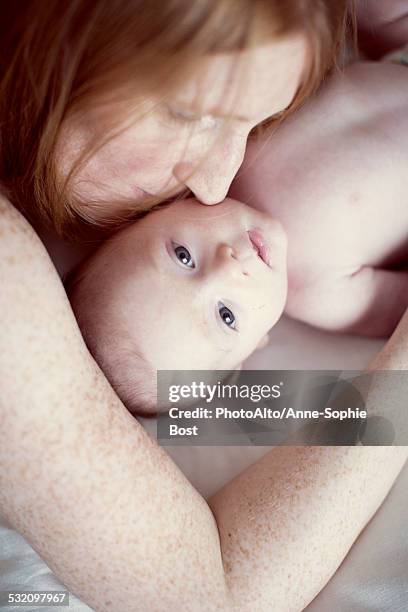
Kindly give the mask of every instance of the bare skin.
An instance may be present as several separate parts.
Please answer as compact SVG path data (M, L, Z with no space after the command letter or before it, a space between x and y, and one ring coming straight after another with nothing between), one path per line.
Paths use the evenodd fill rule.
M199 204L194 198L175 202L149 215L120 232L102 246L77 272L67 287L71 305L88 348L128 409L136 413L157 412L156 379L158 370L234 370L255 350L268 344L267 334L282 314L287 292L286 257L287 248L286 237L281 225L269 216L230 198L214 207ZM251 240L253 233L267 246L267 257L273 259L273 266L262 259Z
M333 331L343 331L376 336L390 336L408 306L408 210L407 203L408 123L406 113L408 98L408 68L388 63L363 62L349 66L343 73L333 75L315 98L299 112L277 128L272 138L266 136L250 143L245 161L232 188L232 196L272 216L281 222L288 236L288 296L285 308L287 314L310 324Z
M109 134L112 121L124 116L114 138L110 138L89 160L74 177L73 188L81 203L80 213L95 223L111 218L117 221L123 212L123 203L118 206L113 203L119 198L127 198L140 209L145 208L152 197L165 198L188 189L204 204L217 204L223 200L244 156L248 135L255 126L283 110L290 104L302 79L308 60L308 43L303 33L295 33L278 40L268 40L247 51L236 54L214 54L204 57L194 73L175 91L157 98L142 88L139 99L120 98L115 102L95 104L79 116L68 117L63 124L59 142L58 160L61 174L68 175L77 156L95 139L100 139Z
M341 562L355 538L379 506L407 458L406 448L284 448L275 450L238 477L206 503L167 456L126 411L86 349L58 277L40 241L30 227L4 199L0 204L0 311L3 323L0 338L0 512L22 533L66 585L96 610L203 610L203 603L207 610L301 610L311 601ZM408 312L372 367L408 369ZM204 198L209 204L223 198L222 194ZM201 185L190 187L200 197Z
M406 447L277 448L240 475L206 503L170 459L125 409L86 349L57 273L34 231L6 200L0 202L1 318L0 361L0 511L15 528L21 532L66 586L96 610L202 610L204 601L207 610L302 610L318 593L342 561L357 535L379 507L408 456ZM377 358L376 367L408 368L408 312L384 351Z
M358 62L332 77L310 103L275 129L272 139L268 133L249 142L247 156L230 192L252 206L228 198L216 207L201 206L191 198L152 213L121 232L103 246L79 273L80 282L71 296L71 303L91 352L129 409L138 413L156 409L155 394L156 369L232 369L245 360L277 320L285 304L286 313L305 322L334 331L390 336L408 306L408 209L407 204L408 124L405 111L408 98L408 69L388 63ZM248 229L258 226L268 251L268 266L255 254L248 238ZM288 237L287 263L289 292L286 300L286 246L282 225ZM220 304L230 318L220 326ZM148 380L150 391L141 399L141 390ZM175 245L181 249L181 261L175 255ZM405 265L406 270L395 268L395 264Z

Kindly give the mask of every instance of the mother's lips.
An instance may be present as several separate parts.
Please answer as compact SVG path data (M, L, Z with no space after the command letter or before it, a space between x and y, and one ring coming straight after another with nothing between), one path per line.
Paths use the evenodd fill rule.
M253 229L247 232L252 245L257 254L263 261L267 265L271 268L270 259L270 251L269 247L264 238L262 232L258 229Z

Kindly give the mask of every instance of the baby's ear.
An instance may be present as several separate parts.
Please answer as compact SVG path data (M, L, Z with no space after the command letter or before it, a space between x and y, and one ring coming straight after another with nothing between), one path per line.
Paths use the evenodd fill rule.
M256 350L261 349L267 346L269 342L269 338L270 339L268 334L266 334L260 341L257 346L256 349Z

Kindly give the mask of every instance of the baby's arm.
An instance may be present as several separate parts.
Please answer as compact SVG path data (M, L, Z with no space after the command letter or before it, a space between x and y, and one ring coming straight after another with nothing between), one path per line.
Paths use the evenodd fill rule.
M408 272L404 271L375 269L371 267L362 267L354 273L339 277L333 274L325 276L298 291L291 291L286 309L287 314L293 317L324 329L349 333L355 333L370 336L390 336L394 330L408 306Z
M380 505L407 457L406 448L282 448L272 451L212 498L208 506L161 448L126 411L86 349L58 277L44 249L31 228L7 202L0 199L0 314L2 322L0 343L0 511L27 539L64 583L96 610L203 610L302 610L324 585L341 562L357 535ZM407 328L399 349L399 366L408 369Z

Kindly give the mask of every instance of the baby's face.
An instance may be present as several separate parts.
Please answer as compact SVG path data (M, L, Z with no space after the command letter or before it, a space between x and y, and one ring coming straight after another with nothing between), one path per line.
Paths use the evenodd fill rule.
M281 225L269 216L229 198L214 208L202 205L191 199L174 203L149 215L117 235L108 249L101 249L95 261L97 277L100 271L99 311L106 320L99 328L109 334L127 334L127 341L157 369L234 369L260 344L283 312L287 289L286 258L286 236Z

